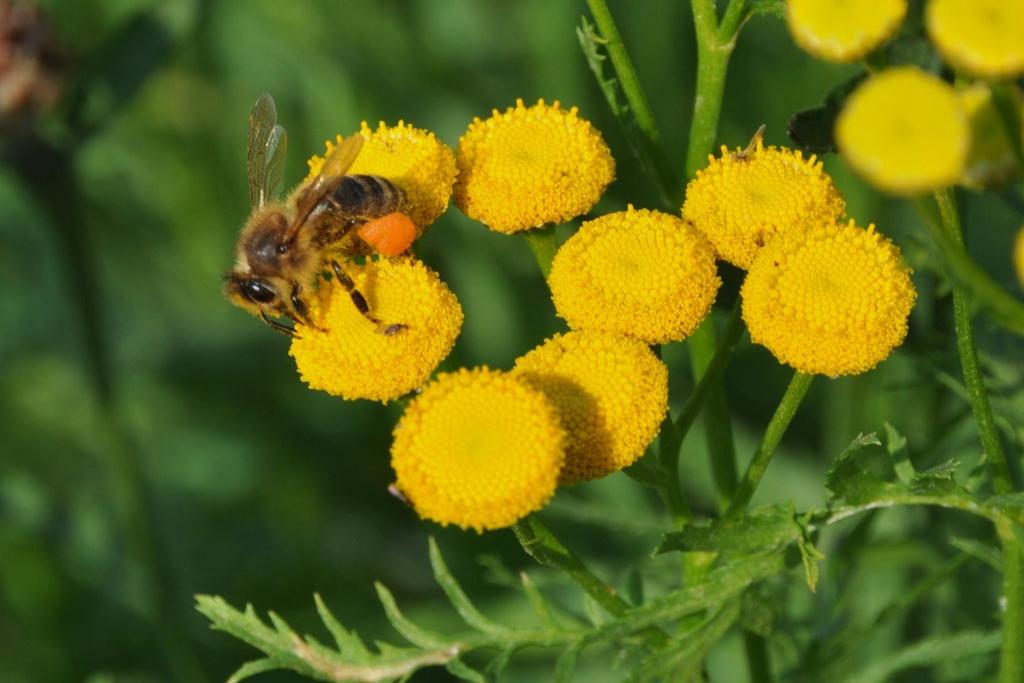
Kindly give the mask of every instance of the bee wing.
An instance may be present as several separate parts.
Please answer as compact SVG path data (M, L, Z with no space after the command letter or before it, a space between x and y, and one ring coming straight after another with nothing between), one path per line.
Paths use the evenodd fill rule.
M297 198L295 215L281 242L287 242L292 239L306 221L310 214L331 188L334 181L344 175L355 161L364 143L364 138L359 134L354 134L332 149L325 161L318 175L306 185Z
M276 107L273 99L269 93L262 93L250 112L247 157L250 203L252 208L260 208L278 195L283 181L284 162L287 148L287 135L285 129L277 123Z

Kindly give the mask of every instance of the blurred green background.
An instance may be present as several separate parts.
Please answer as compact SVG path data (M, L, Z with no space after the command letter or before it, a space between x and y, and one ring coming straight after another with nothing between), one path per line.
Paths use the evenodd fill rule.
M389 432L401 408L341 400L304 388L287 353L288 341L226 302L219 289L248 209L245 172L246 116L260 91L273 93L290 138L287 184L298 182L325 139L355 130L361 120L405 120L434 131L453 148L472 117L541 97L577 106L602 131L618 162L617 179L595 214L633 204L656 209L658 200L601 97L573 34L586 6L571 0L437 0L233 1L50 0L44 3L71 58L65 102L38 126L52 156L7 137L0 177L0 640L0 682L220 680L256 652L209 628L192 606L192 593L212 593L277 611L302 630L318 630L310 594L318 590L347 625L392 641L373 591L374 579L388 584L411 614L432 623L456 623L430 576L425 537L435 534L454 571L489 613L516 616L524 602L505 586L512 571L532 566L508 531L477 536L424 523L387 493ZM913 458L923 467L956 455L970 463L979 455L966 404L942 383L958 380L947 297L907 205L880 198L832 158L827 161L859 222L874 222L903 245L922 293L907 345L880 369L863 377L818 381L770 470L757 500L793 500L799 507L820 503L827 463L859 432L879 431L886 419L910 435ZM458 295L466 312L465 328L447 367L486 363L499 369L561 327L524 241L488 232L451 208L416 248ZM785 664L835 620L865 621L929 567L950 556L949 535L986 536L988 530L942 512L911 510L884 514L861 530L863 546L843 545L849 526L825 534L826 574L815 597L795 578L777 657ZM771 143L784 144L787 121L853 72L816 62L796 49L778 20L758 19L744 32L730 71L719 141L741 146L762 122ZM657 592L660 561L645 559L665 522L657 500L622 474L560 492L545 516L608 579L621 586L632 562L650 569L649 592ZM610 2L661 126L671 158L682 163L694 86L695 51L688 3L671 0ZM864 644L864 659L937 627L994 627L998 574L974 561L930 599ZM747 458L791 375L759 347L743 344L726 376L740 456ZM966 197L970 248L1003 285L1018 292L1007 253L1022 214L1015 195ZM977 318L986 365L995 378L996 408L1018 435L1010 450L1019 460L1024 348ZM696 428L683 447L688 494L698 512L715 510L702 433ZM714 681L745 681L737 636L714 651L709 669ZM666 347L677 407L692 387L684 344ZM513 680L547 680L552 653L528 652L514 660ZM618 680L606 664L614 653L597 653L578 680ZM445 672L421 672L415 680L447 680ZM564 592L570 608L580 609L576 593ZM270 674L264 680L298 680L289 674ZM735 297L735 273L722 299Z

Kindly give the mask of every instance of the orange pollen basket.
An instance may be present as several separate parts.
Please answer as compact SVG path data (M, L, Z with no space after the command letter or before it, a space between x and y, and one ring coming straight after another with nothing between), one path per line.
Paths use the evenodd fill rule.
M410 218L401 212L394 212L370 221L361 226L357 232L358 236L383 256L397 256L405 252L416 238L416 227Z

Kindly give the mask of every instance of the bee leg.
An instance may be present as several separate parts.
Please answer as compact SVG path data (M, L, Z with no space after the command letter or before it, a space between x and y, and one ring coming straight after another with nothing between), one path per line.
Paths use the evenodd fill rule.
M379 331L387 336L393 335L407 327L403 324L395 324L385 325L377 318L370 313L368 304L365 298L348 275L342 270L340 264L336 261L331 261L331 265L337 281L349 294L353 303L361 314L368 320L376 325Z
M261 312L260 316L264 323L276 331L292 338L298 338L298 336L294 329L280 323L269 318L265 312Z
M293 282L290 298L291 305L301 323L305 325L321 331L327 331L316 326L310 318L307 306L300 296L301 290L301 286Z

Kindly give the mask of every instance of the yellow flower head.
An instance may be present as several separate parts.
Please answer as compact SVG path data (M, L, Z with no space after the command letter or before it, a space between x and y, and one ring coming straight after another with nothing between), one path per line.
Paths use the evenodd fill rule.
M416 128L401 121L395 126L388 126L382 121L374 132L365 121L361 123L360 133L366 141L359 155L347 173L375 175L387 178L405 191L409 206L408 215L416 225L420 234L444 213L448 205L456 175L455 159L452 150L431 132ZM326 157L314 156L308 160L311 178L320 171ZM334 148L334 143L326 141L326 155ZM344 140L340 134L336 139L339 144Z
M1015 240L1014 249L1014 264L1018 280L1022 287L1024 287L1024 226L1018 232Z
M929 35L946 60L959 69L981 77L1011 77L1024 73L1024 0L930 0L926 12L926 24Z
M311 318L321 330L299 325L289 352L294 358L301 377L309 386L349 400L367 399L385 402L403 395L423 385L436 367L449 353L461 329L463 314L459 301L435 273L417 259L405 259L370 261L365 266L349 265L348 273L369 304L371 314L381 321L380 327L358 312L347 291L332 280L322 283L318 296L311 300ZM402 325L400 329L388 327Z
M870 226L865 230L851 222L847 225L818 227L803 235L782 235L763 249L750 268L742 288L742 312L753 341L767 347L778 360L802 372L834 376L862 373L884 360L903 340L907 331L907 321L916 296L907 266L903 262L898 248Z
M446 525L451 524L480 531L506 527L544 506L553 494L564 459L564 434L556 412L544 395L510 375L483 368L441 375L411 402L396 427L391 452L397 487L421 517Z
M656 435L667 410L668 390L668 371L663 362L641 341L603 333L571 332L555 336L517 360L513 372L531 386L543 392L556 408L567 435L565 462L560 482L566 484L603 477L634 463Z
M723 146L721 158L709 157L710 163L688 184L682 215L709 239L719 257L741 268L748 268L759 250L777 234L803 230L812 225L836 222L845 212L845 202L815 156L805 159L800 151L765 147L758 135L752 148L733 153Z
M953 89L941 80L914 67L899 67L887 70L860 85L848 99L837 120L836 137L840 149L852 167L882 189L899 194L912 194L926 192L955 182L963 172L970 142L969 127L966 114Z
M517 100L516 106L500 113L495 109L487 120L476 118L460 139L457 151L459 178L455 188L455 202L468 217L482 222L495 231L509 234L550 223L560 224L587 212L595 205L614 176L614 161L599 132L587 121L577 116L577 109L563 110L557 101L551 107L540 100L537 105L525 107L522 100Z
M557 312L573 329L603 331L636 338L652 344L682 340L694 330L709 311L721 282L716 271L713 248L700 234L677 217L655 211L634 209L631 205L626 211L609 214L585 223L559 250L554 259L548 281Z
M893 35L901 24L907 12L907 0L787 0L787 19L790 30L795 40L804 50L821 59L834 62L847 62L856 60L866 55Z
M970 132L970 145L964 172L959 182L971 188L983 188L996 185L1009 179L1016 169L1016 162L1009 137L992 97L991 89L985 83L977 82L958 92L957 96L969 120ZM1019 123L1022 135L1024 135L1024 117ZM1019 91L1013 90L1014 96L1021 100Z

